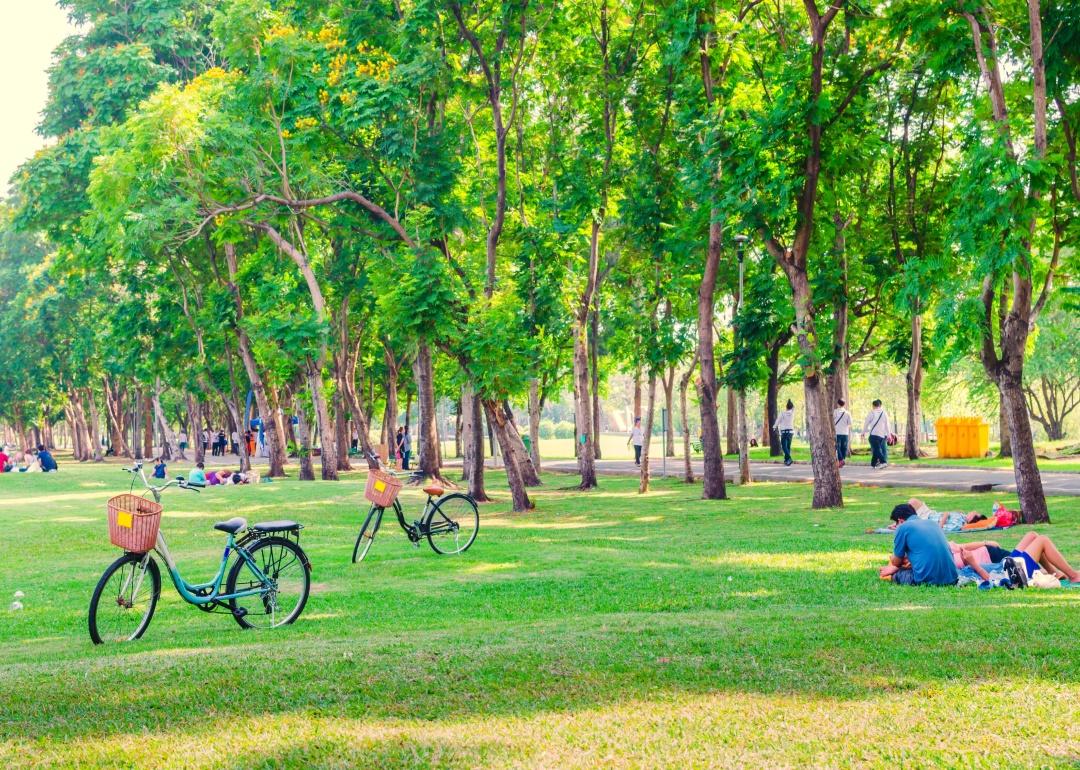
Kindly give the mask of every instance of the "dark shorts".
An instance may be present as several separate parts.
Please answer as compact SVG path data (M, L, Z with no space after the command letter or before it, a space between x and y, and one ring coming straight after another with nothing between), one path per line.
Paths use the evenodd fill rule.
M915 585L914 575L912 569L902 569L892 575L892 581L897 584L910 586Z
M986 547L990 557L990 561L995 564L1003 561L1006 557L1010 556L1010 551L996 546L987 545Z

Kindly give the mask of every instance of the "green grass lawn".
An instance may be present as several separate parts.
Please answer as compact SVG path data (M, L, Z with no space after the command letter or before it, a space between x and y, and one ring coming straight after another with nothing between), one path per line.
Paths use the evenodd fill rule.
M118 467L65 465L59 475L0 475L0 767L325 768L628 767L1076 767L1080 754L1080 590L981 593L973 588L900 588L879 581L876 571L892 541L865 534L906 491L846 487L846 509L810 513L807 485L762 484L739 490L730 502L703 502L698 488L661 480L647 497L636 495L636 479L602 478L602 489L586 494L562 490L571 478L545 475L535 514L511 515L499 474L489 475L499 502L483 507L480 536L471 551L454 558L411 547L397 527L383 529L362 566L348 563L363 498L357 478L338 483L289 481L168 496L164 526L184 572L203 578L216 564L224 538L210 527L218 519L239 514L253 520L292 516L307 524L301 540L313 560L313 593L297 625L269 633L242 631L229 616L205 614L182 603L168 584L144 640L116 647L92 647L86 634L86 609L97 577L114 556L104 522L104 499L125 486ZM1072 558L1080 561L1080 497L1049 501L1054 524L1045 528ZM984 507L987 497L924 491L924 498L943 507ZM25 592L23 611L7 609L16 590ZM1011 546L1021 532L992 533ZM405 492L409 507L419 506L418 492Z

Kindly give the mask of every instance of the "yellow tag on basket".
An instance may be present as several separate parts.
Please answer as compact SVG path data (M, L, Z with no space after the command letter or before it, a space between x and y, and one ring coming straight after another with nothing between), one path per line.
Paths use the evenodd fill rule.
M373 487L376 492L383 492L388 488L385 482L381 480L376 480Z
M117 525L126 528L132 528L133 521L133 517L131 513L126 511L117 511Z

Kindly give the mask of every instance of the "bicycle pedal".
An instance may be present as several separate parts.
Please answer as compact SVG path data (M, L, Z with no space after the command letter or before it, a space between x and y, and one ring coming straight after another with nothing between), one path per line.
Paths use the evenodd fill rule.
M242 618L248 614L248 610L243 607L237 607L233 612L234 617L238 618Z

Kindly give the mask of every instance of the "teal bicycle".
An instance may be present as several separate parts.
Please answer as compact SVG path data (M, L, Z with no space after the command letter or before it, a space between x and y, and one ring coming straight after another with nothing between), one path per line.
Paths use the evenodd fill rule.
M95 644L136 640L142 636L151 622L161 591L161 572L152 554L156 552L164 562L180 598L206 612L227 611L242 628L274 628L293 623L304 610L310 590L310 561L299 544L300 523L289 520L262 522L248 526L245 519L239 516L213 525L228 537L215 578L203 583L189 583L181 575L160 528L162 491L172 487L198 492L198 487L178 478L156 487L147 480L141 462L123 470L133 475L131 490L140 478L145 489L141 495L130 493L116 496L109 501L110 540L126 552L106 569L94 590L89 609L89 635ZM236 556L226 576L230 553Z

